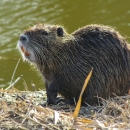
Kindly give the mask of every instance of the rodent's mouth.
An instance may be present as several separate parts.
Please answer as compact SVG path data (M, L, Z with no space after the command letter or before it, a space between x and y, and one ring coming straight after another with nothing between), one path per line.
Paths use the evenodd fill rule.
M22 52L23 52L26 57L29 57L30 55L30 53L22 46L20 47Z
M27 45L25 45L20 41L18 41L18 45L17 46L21 53L23 58L24 59L31 62L35 62L35 57L33 51L30 50L28 46L27 48Z
M21 52L23 53L25 58L31 57L30 56L31 54L30 53L23 44L23 43L19 41L18 43L18 47Z

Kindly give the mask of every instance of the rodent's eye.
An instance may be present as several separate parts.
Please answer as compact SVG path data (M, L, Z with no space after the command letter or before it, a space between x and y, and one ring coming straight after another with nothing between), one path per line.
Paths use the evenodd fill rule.
M48 35L49 34L45 31L42 31L43 36L44 35Z
M59 36L63 36L63 32L64 33L62 28L60 27L58 27L57 30L57 35Z

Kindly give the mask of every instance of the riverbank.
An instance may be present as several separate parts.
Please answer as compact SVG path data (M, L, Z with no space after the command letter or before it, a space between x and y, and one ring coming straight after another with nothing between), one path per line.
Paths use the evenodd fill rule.
M39 104L42 104L45 100L46 102L46 95L45 91L37 91L33 92L29 91L20 91L13 88L13 89L6 90L0 89L0 128L3 129L22 129L26 130L33 129L33 130L37 129L41 130L45 128L48 129L78 129L93 130L97 128L106 129L115 129L113 128L122 129L130 129L130 96L117 97L108 101L103 100L103 106L93 106L81 107L80 111L77 118L75 120L73 117L73 111L75 110L75 106L65 105L67 104L62 103L55 105L43 107Z

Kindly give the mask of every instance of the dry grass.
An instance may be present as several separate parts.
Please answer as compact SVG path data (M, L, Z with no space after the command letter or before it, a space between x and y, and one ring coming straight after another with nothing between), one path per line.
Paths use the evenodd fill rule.
M102 106L91 106L81 107L82 94L86 88L88 82L91 76L92 72L91 70L90 72L86 79L83 87L77 104L76 107L74 106L67 105L61 102L60 104L49 106L43 107L39 104L42 104L46 99L46 95L44 91L38 91L32 92L28 91L27 87L25 87L27 91L19 91L11 87L21 78L23 78L21 76L17 78L13 84L12 82L8 89L7 87L5 90L1 89L0 92L0 129L15 129L34 130L51 129L60 130L69 129L90 130L101 129L105 130L110 129L108 130L123 129L130 129L130 95L122 97L119 97L115 95L117 97L115 98L107 101L102 99Z
M113 130L114 128L121 129L130 129L130 96L118 97L110 100L112 101L107 101L103 100L103 106L95 106L81 107L80 111L77 118L74 121L73 112L75 110L75 106L66 105L61 103L60 104L47 107L43 107L39 104L46 100L45 99L46 95L44 91L37 91L33 92L27 91L19 91L15 89L3 90L2 88L0 91L0 129L22 129L26 130L41 129L78 129L85 130L104 129L108 129Z

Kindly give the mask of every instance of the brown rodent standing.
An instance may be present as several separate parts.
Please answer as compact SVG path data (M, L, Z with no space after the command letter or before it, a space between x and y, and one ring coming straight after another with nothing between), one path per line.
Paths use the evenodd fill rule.
M100 97L106 99L110 97L113 97L113 93L119 96L127 94L130 87L130 51L129 46L127 42L124 37L120 35L117 31L109 27L101 25L89 25L84 27L77 30L71 34L68 34L62 26L56 25L38 24L28 29L22 34L20 36L19 41L17 45L24 59L31 63L35 65L43 76L45 82L47 94L47 104L55 104L58 102L57 97L57 93L61 94L67 102L73 103L75 98L75 101L77 101L85 80L92 67L93 68L93 72L92 76L84 93L82 103L86 103L92 105L97 104L100 100L96 97Z

